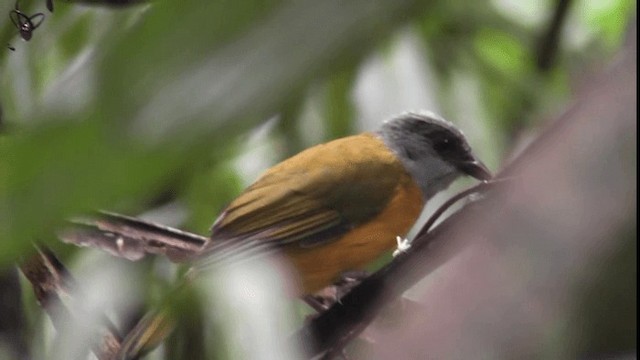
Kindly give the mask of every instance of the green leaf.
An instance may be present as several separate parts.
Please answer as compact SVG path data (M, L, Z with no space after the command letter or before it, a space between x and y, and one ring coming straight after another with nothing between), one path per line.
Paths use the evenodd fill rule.
M476 51L480 57L500 71L510 75L515 75L526 71L530 63L529 54L518 40L507 33L486 28L480 31L475 37L474 46Z

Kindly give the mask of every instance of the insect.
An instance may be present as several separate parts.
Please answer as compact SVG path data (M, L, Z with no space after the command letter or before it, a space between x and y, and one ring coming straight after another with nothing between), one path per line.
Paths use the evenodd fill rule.
M14 8L10 13L10 18L15 27L19 30L20 35L25 41L29 41L32 38L33 32L36 29L41 25L44 20L45 16L44 14L40 12L30 16L19 10L19 0L16 1Z

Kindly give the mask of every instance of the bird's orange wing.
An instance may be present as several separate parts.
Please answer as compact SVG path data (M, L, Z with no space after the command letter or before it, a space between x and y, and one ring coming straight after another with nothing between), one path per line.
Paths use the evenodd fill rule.
M212 244L229 241L259 241L278 246L296 243L304 248L338 239L351 228L374 217L387 205L405 170L379 138L372 134L363 134L337 140L311 148L271 168L227 207L212 227Z

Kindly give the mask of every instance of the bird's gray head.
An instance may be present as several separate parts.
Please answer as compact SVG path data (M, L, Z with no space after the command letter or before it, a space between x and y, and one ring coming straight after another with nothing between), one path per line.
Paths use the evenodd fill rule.
M481 180L487 180L491 178L491 174L484 164L476 158L461 131L452 124L432 113L405 113L386 122L378 132L387 146L393 150L421 188L425 199L432 197L435 193L448 187L452 181L461 175L468 175Z

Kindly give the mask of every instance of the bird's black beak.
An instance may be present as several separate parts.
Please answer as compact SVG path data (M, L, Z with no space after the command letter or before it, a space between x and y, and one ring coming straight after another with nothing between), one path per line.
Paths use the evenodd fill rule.
M459 167L460 171L479 180L486 181L491 179L492 175L489 169L479 160L473 159L474 160L467 161L460 164Z

